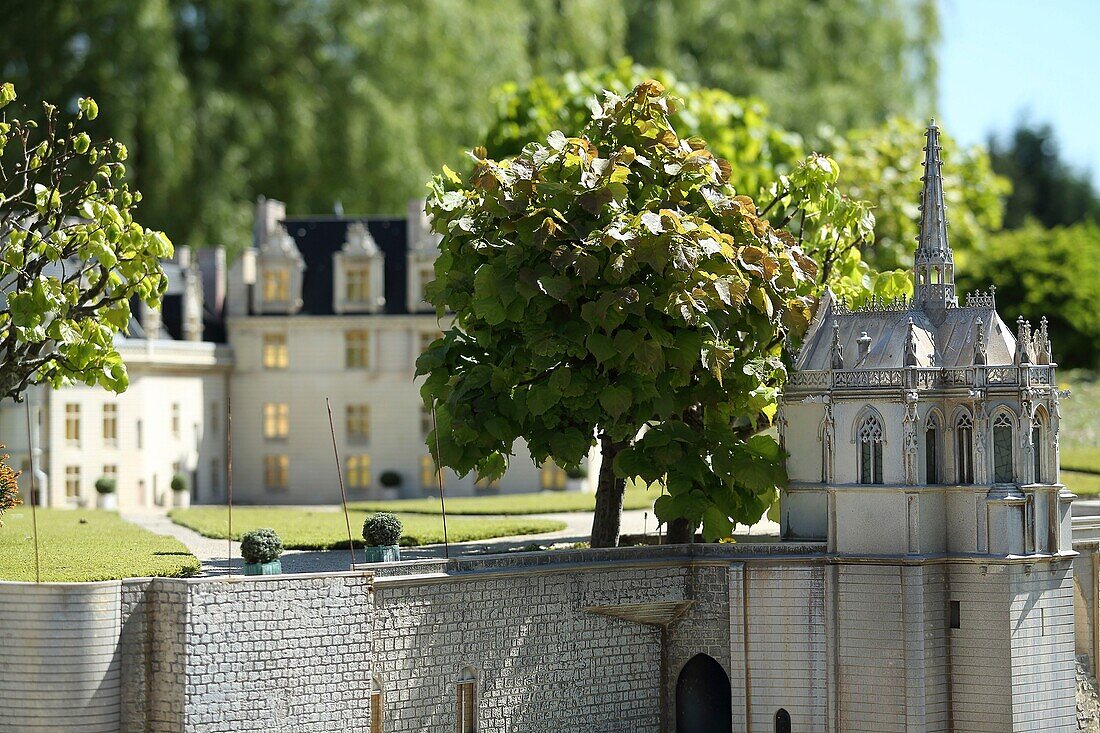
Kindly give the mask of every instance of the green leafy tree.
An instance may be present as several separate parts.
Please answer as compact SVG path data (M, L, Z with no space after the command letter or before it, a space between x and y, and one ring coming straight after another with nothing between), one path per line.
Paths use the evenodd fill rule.
M616 545L625 479L664 480L669 493L657 500L656 513L689 536L700 522L709 539L730 534L732 522L758 519L785 480L777 443L759 431L770 423L785 372L782 345L801 336L811 317L816 268L788 232L774 229L729 182L730 163L715 156L700 137L682 138L668 119L679 105L656 81L642 83L623 97L609 92L580 137L551 132L544 143L531 143L516 157L496 162L475 150L473 169L465 180L449 169L435 179L427 209L443 242L427 297L438 309L455 311L454 324L418 361L418 373L428 375L421 394L438 412L438 428L428 439L443 465L488 479L502 475L517 439L524 438L536 463L551 459L568 470L578 466L598 438L603 456L592 536L593 546ZM804 168L803 189L816 194L827 188L832 173L815 163Z
M1100 222L1100 199L1087 175L1077 172L1062 160L1055 134L1050 126L1021 123L1011 134L1007 142L990 140L990 149L994 170L1010 179L1013 189L1007 205L1005 227L1012 229L1023 227L1032 217L1047 227L1068 226L1084 221Z
M42 124L10 112L16 94L11 83L0 86L0 213L0 364L0 398L20 399L27 386L43 382L56 386L71 380L122 392L127 386L127 372L113 341L116 334L126 331L131 317L131 301L137 299L157 308L167 284L158 259L172 255L172 246L164 234L144 228L133 217L141 197L124 183L127 148L114 140L94 141L90 123L100 113L95 100L80 98L77 112L70 120L49 103L43 105Z
M995 283L998 308L1010 324L1021 315L1036 324L1041 317L1048 318L1057 361L1065 366L1095 369L1100 367L1100 262L1100 226L1090 223L1046 230L1033 220L1021 229L997 233L982 256L974 258L969 267L958 271L957 278L962 289L985 289Z
M4 527L2 517L5 512L19 506L22 502L18 485L19 473L15 472L6 462L11 456L5 454L0 454L0 527ZM0 443L0 452L5 446Z

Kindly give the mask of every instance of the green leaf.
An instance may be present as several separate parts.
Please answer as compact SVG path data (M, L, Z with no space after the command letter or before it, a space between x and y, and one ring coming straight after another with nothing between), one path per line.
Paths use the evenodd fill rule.
M610 414L613 419L617 419L629 410L633 402L633 398L630 390L623 386L609 386L602 391L599 396L600 405Z
M611 338L599 332L593 332L586 338L586 346L599 363L603 363L615 357L618 353Z

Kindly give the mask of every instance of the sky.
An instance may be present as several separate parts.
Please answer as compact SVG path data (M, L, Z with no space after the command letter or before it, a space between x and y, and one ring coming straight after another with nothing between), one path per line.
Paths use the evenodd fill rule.
M939 117L943 128L963 144L985 143L991 132L1004 136L1014 128L1021 116L1035 123L1049 122L1054 129L1062 159L1089 175L1095 186L1100 189L1100 38L1100 0L940 0L942 41L939 57Z

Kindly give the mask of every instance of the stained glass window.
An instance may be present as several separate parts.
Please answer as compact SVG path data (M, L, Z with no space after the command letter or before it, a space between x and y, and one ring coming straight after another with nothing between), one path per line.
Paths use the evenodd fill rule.
M957 478L958 484L970 484L974 483L973 462L973 423L969 413L960 413L955 425L956 439L956 458Z
M857 436L859 447L860 475L860 483L867 484L883 484L882 465L882 454L883 432L882 425L877 415L869 414L861 421Z
M926 423L925 436L925 484L935 484L939 483L938 453L939 425L934 415L930 415Z
M1011 483L1014 479L1013 471L1012 424L1007 414L1002 412L995 419L993 425L994 480L997 483Z

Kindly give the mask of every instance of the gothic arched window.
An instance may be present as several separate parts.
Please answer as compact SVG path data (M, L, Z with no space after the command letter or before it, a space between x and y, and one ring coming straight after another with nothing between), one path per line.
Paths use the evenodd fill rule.
M955 422L956 454L956 463L957 483L962 484L972 484L974 480L973 451L973 422L969 413L964 411L960 413Z
M1040 407L1036 412L1032 427L1033 474L1032 478L1033 484L1045 483L1045 476L1047 472L1045 459L1047 447L1047 419L1045 410Z
M881 420L876 413L868 413L861 421L856 435L859 448L859 484L883 484L882 455L884 433Z
M473 667L466 667L461 671L457 685L457 695L456 708L457 714L456 733L476 733L477 729L477 673Z
M1013 460L1013 426L1012 421L1006 412L1000 411L993 422L994 483L1010 483L1014 481Z
M925 442L924 446L925 456L925 484L936 484L940 483L939 460L940 423L935 411L928 415L925 425Z
M785 709L781 708L775 713L775 726L774 724L775 733L791 733L792 727L791 716Z

